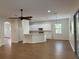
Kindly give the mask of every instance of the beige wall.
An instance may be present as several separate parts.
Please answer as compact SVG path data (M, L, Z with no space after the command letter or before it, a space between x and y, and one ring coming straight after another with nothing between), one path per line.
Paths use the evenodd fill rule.
M79 0L76 0L76 8L79 9Z
M4 43L3 41L4 39L4 22L3 24L4 21L5 20L0 18L0 45L1 47Z

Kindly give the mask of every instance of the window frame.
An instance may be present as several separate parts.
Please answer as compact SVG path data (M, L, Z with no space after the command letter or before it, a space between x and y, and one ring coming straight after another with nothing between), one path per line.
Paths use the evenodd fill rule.
M55 28L55 33L58 34L62 34L62 24L60 23L56 24L54 24ZM57 27L58 26L60 27Z

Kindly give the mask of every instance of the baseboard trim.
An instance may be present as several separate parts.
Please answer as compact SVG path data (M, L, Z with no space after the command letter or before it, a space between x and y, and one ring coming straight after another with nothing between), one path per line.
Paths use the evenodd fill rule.
M47 41L40 41L38 42L23 42L23 44L26 43L42 43Z
M12 43L18 43L18 41L12 41Z
M2 43L1 45L0 43L0 47L4 46L4 43Z
M72 49L75 53L75 50L70 40L69 41Z

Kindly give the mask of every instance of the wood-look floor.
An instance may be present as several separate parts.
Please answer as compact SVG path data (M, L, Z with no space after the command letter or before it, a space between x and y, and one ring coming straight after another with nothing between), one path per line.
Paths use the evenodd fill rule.
M76 59L76 57L73 51L72 50L72 49L68 41L61 41L49 40L49 41L45 43L33 44L22 44L20 43L16 44L12 44L12 46L4 46L0 48L0 59Z

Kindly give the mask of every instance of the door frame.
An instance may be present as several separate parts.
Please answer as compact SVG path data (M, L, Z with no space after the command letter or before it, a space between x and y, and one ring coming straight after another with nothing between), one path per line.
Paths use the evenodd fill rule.
M76 16L79 12L79 10L74 14L73 19L74 17L74 46L76 55L78 55L77 52L77 29L76 20L77 22Z

